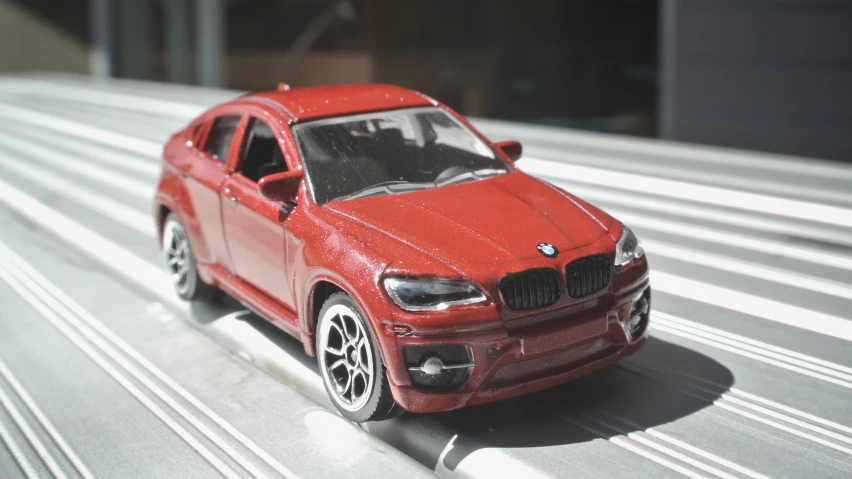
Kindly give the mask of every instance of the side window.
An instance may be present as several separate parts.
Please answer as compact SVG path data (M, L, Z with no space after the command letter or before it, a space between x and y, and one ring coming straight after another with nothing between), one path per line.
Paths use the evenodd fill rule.
M224 116L216 118L207 137L203 150L215 158L222 162L226 161L227 157L234 133L241 119L240 115L233 115L229 116Z
M279 144L273 132L266 122L255 118L251 118L247 129L238 169L242 175L255 182L264 177L272 174L286 171L287 167Z

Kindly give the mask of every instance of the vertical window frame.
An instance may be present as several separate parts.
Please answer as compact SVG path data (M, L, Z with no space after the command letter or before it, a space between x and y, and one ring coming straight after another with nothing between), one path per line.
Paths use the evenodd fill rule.
M200 145L199 150L212 159L224 165L227 164L231 151L234 146L234 141L240 133L240 129L245 119L245 115L235 112L226 112L228 111L213 115L206 120L207 125L205 129L204 140ZM236 118L237 121L230 138L227 150L222 158L208 151L208 145L217 122L226 118Z

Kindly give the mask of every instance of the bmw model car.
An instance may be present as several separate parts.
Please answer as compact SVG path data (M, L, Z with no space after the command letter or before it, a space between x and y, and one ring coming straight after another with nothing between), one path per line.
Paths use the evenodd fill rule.
M308 355L317 357L326 391L343 416L358 422L387 418L398 411L433 412L490 402L551 387L608 365L637 351L645 341L650 305L649 267L638 239L626 226L574 195L516 169L522 146L517 141L490 142L459 114L421 93L393 86L373 84L292 88L246 95L205 112L167 142L154 210L166 266L178 295L187 300L213 298L221 289L302 342Z

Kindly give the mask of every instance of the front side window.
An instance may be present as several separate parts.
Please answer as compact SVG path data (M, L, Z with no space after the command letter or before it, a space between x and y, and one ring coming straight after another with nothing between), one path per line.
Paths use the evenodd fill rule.
M204 146L204 151L209 154L214 158L222 162L226 161L232 140L237 127L241 119L240 115L230 115L216 118L211 128Z
M334 201L405 192L482 179L507 172L509 168L486 143L448 113L438 108L416 108L370 114L340 117L310 122L294 127L293 132L300 150L311 193L318 204Z
M242 175L255 182L268 175L287 171L286 163L277 139L268 124L256 118L251 118L246 132L246 139L241 154L238 170Z

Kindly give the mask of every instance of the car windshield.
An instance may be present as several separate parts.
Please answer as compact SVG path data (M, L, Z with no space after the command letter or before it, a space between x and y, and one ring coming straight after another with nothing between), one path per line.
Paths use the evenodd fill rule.
M293 130L302 158L310 189L315 201L320 204L332 201L406 192L487 178L508 172L508 167L490 147L454 117L440 108L416 108L320 120L298 125Z

